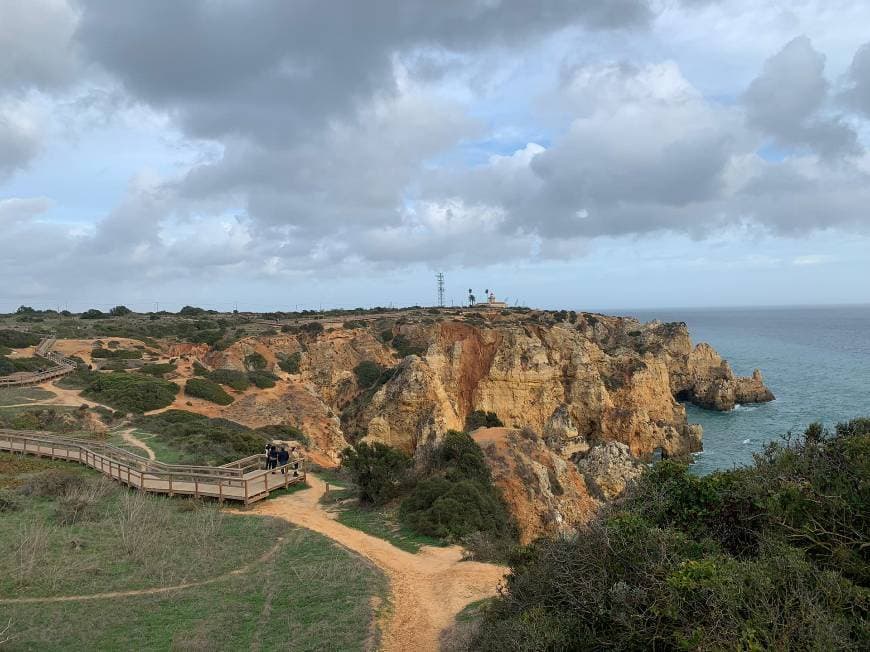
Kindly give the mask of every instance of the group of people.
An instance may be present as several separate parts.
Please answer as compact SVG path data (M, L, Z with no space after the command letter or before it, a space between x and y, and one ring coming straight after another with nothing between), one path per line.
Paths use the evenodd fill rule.
M277 446L271 443L266 446L265 452L266 456L266 468L272 470L275 474L280 467L282 474L286 474L288 470L292 470L293 476L298 478L301 458L296 446L292 446L289 451L285 445Z

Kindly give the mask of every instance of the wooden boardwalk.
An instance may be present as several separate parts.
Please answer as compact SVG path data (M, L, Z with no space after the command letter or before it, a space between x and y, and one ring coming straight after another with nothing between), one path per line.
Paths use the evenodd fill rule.
M273 491L305 481L305 460L291 461L286 474L264 470L266 455L258 454L217 467L167 464L150 460L115 446L97 441L62 437L39 431L0 430L0 450L78 462L95 469L115 480L140 490L171 495L183 495L239 501L247 505L267 497ZM298 469L291 468L294 463L298 464Z
M49 337L43 339L35 349L34 354L45 359L49 362L44 370L33 372L23 372L0 377L0 388L7 387L36 385L65 376L75 371L77 367L76 362L65 357L58 353L50 351L56 342L56 337Z

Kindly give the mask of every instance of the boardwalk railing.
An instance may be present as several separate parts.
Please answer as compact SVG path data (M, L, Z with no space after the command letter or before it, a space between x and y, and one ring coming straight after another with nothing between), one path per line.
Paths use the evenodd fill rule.
M145 458L113 445L91 440L60 437L39 431L0 430L0 450L78 462L100 471L111 478L140 490L171 495L186 495L240 501L247 505L268 496L272 491L305 481L304 460L294 460L285 468L286 473L264 470L266 455L255 455L219 467L167 464Z
M23 386L39 384L67 375L75 371L77 367L76 362L67 358L56 352L51 351L56 341L56 337L48 337L43 339L35 349L35 355L44 358L53 364L43 370L35 372L19 373L0 377L0 387Z

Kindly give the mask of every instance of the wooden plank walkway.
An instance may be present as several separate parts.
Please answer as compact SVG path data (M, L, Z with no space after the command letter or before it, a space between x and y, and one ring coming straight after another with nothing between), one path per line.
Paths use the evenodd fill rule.
M265 455L255 455L217 467L167 464L151 460L112 445L90 440L61 437L40 431L24 431L0 429L0 450L78 462L95 469L115 480L140 490L171 495L182 495L239 501L247 505L267 497L273 491L305 481L305 460L292 460L285 474L262 469L265 465ZM292 468L294 463L299 464L297 469Z
M56 341L56 337L48 337L43 339L35 349L35 355L44 358L53 364L42 371L17 373L0 377L0 388L7 387L37 385L69 374L75 371L77 367L76 362L67 358L56 352L51 351Z

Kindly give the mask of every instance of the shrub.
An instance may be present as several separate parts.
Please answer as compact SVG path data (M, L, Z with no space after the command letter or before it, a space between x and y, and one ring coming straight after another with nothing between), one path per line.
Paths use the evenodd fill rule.
M109 310L109 314L115 317L120 316L124 316L132 313L132 310L123 305L118 305Z
M141 359L143 354L141 350L109 349L99 347L93 349L91 353L91 358L96 358L129 359Z
M37 345L40 341L40 337L34 334L10 329L0 330L0 346L6 347L11 349L24 348Z
M279 379L276 375L270 372L261 370L256 370L248 373L248 378L252 384L261 389L274 387Z
M267 360L257 351L246 356L244 360L246 367L250 370L264 370L267 366Z
M487 610L471 648L484 650L593 649L865 649L867 637L866 604L869 576L867 559L870 444L870 420L860 419L838 425L832 434L815 423L800 437L768 445L752 467L720 472L701 478L689 474L685 466L668 461L655 465L632 489L625 500L604 510L579 536L537 541L514 556L504 590Z
M237 423L224 419L212 419L198 414L180 410L168 410L159 414L140 417L133 423L136 427L153 434L161 441L171 447L185 452L187 456L185 461L192 463L218 465L262 452L266 441L271 437Z
M249 388L250 382L247 374L241 371L222 368L204 374L207 378L215 383L223 384L239 391L243 391Z
M50 469L28 476L18 489L22 495L49 498L57 498L72 490L76 490L82 487L86 480L82 474L60 469Z
M371 443L361 442L355 446L346 448L342 453L342 465L350 474L358 489L360 501L377 505L386 503L399 495L402 484L406 479L411 460L405 453L379 442Z
M0 376L9 375L16 372L16 367L12 360L4 357L0 356Z
M158 377L161 377L176 370L177 366L172 363L152 363L144 365L138 369L139 372Z
M300 370L301 352L298 351L284 358L280 358L278 361L279 368L288 373L293 374L298 374Z
M97 309L92 309L88 310L81 314L80 319L87 320L91 320L108 319L110 316Z
M154 377L135 373L114 372L107 374L93 373L88 375L89 381L82 395L115 408L127 412L140 413L168 406L173 402L179 389L176 384Z
M353 370L357 380L358 384L361 388L366 388L372 386L380 377L383 372L383 368L375 362L370 360L364 360L357 365Z
M494 412L488 412L481 410L476 410L469 414L466 420L466 430L471 431L484 427L502 427L503 423Z
M392 338L391 343L394 348L400 357L404 358L410 355L420 355L426 351L425 347L413 344L404 334L398 334Z
M207 376L209 373L208 369L201 364L197 361L194 361L192 365L192 369L194 376Z
M301 331L310 335L316 336L324 332L324 327L321 323L317 322L307 322L300 327Z
M381 332L381 339L386 343L390 342L395 337L391 329L386 329Z
M298 441L307 447L310 442L309 438L304 432L293 426L286 424L274 424L257 428L256 432L270 440L294 440Z
M210 380L201 378L193 378L188 380L185 386L185 395L200 398L221 405L228 405L232 403L234 399L222 389L220 385Z
M186 305L179 310L178 315L183 316L198 316L204 314L206 311L202 308Z

